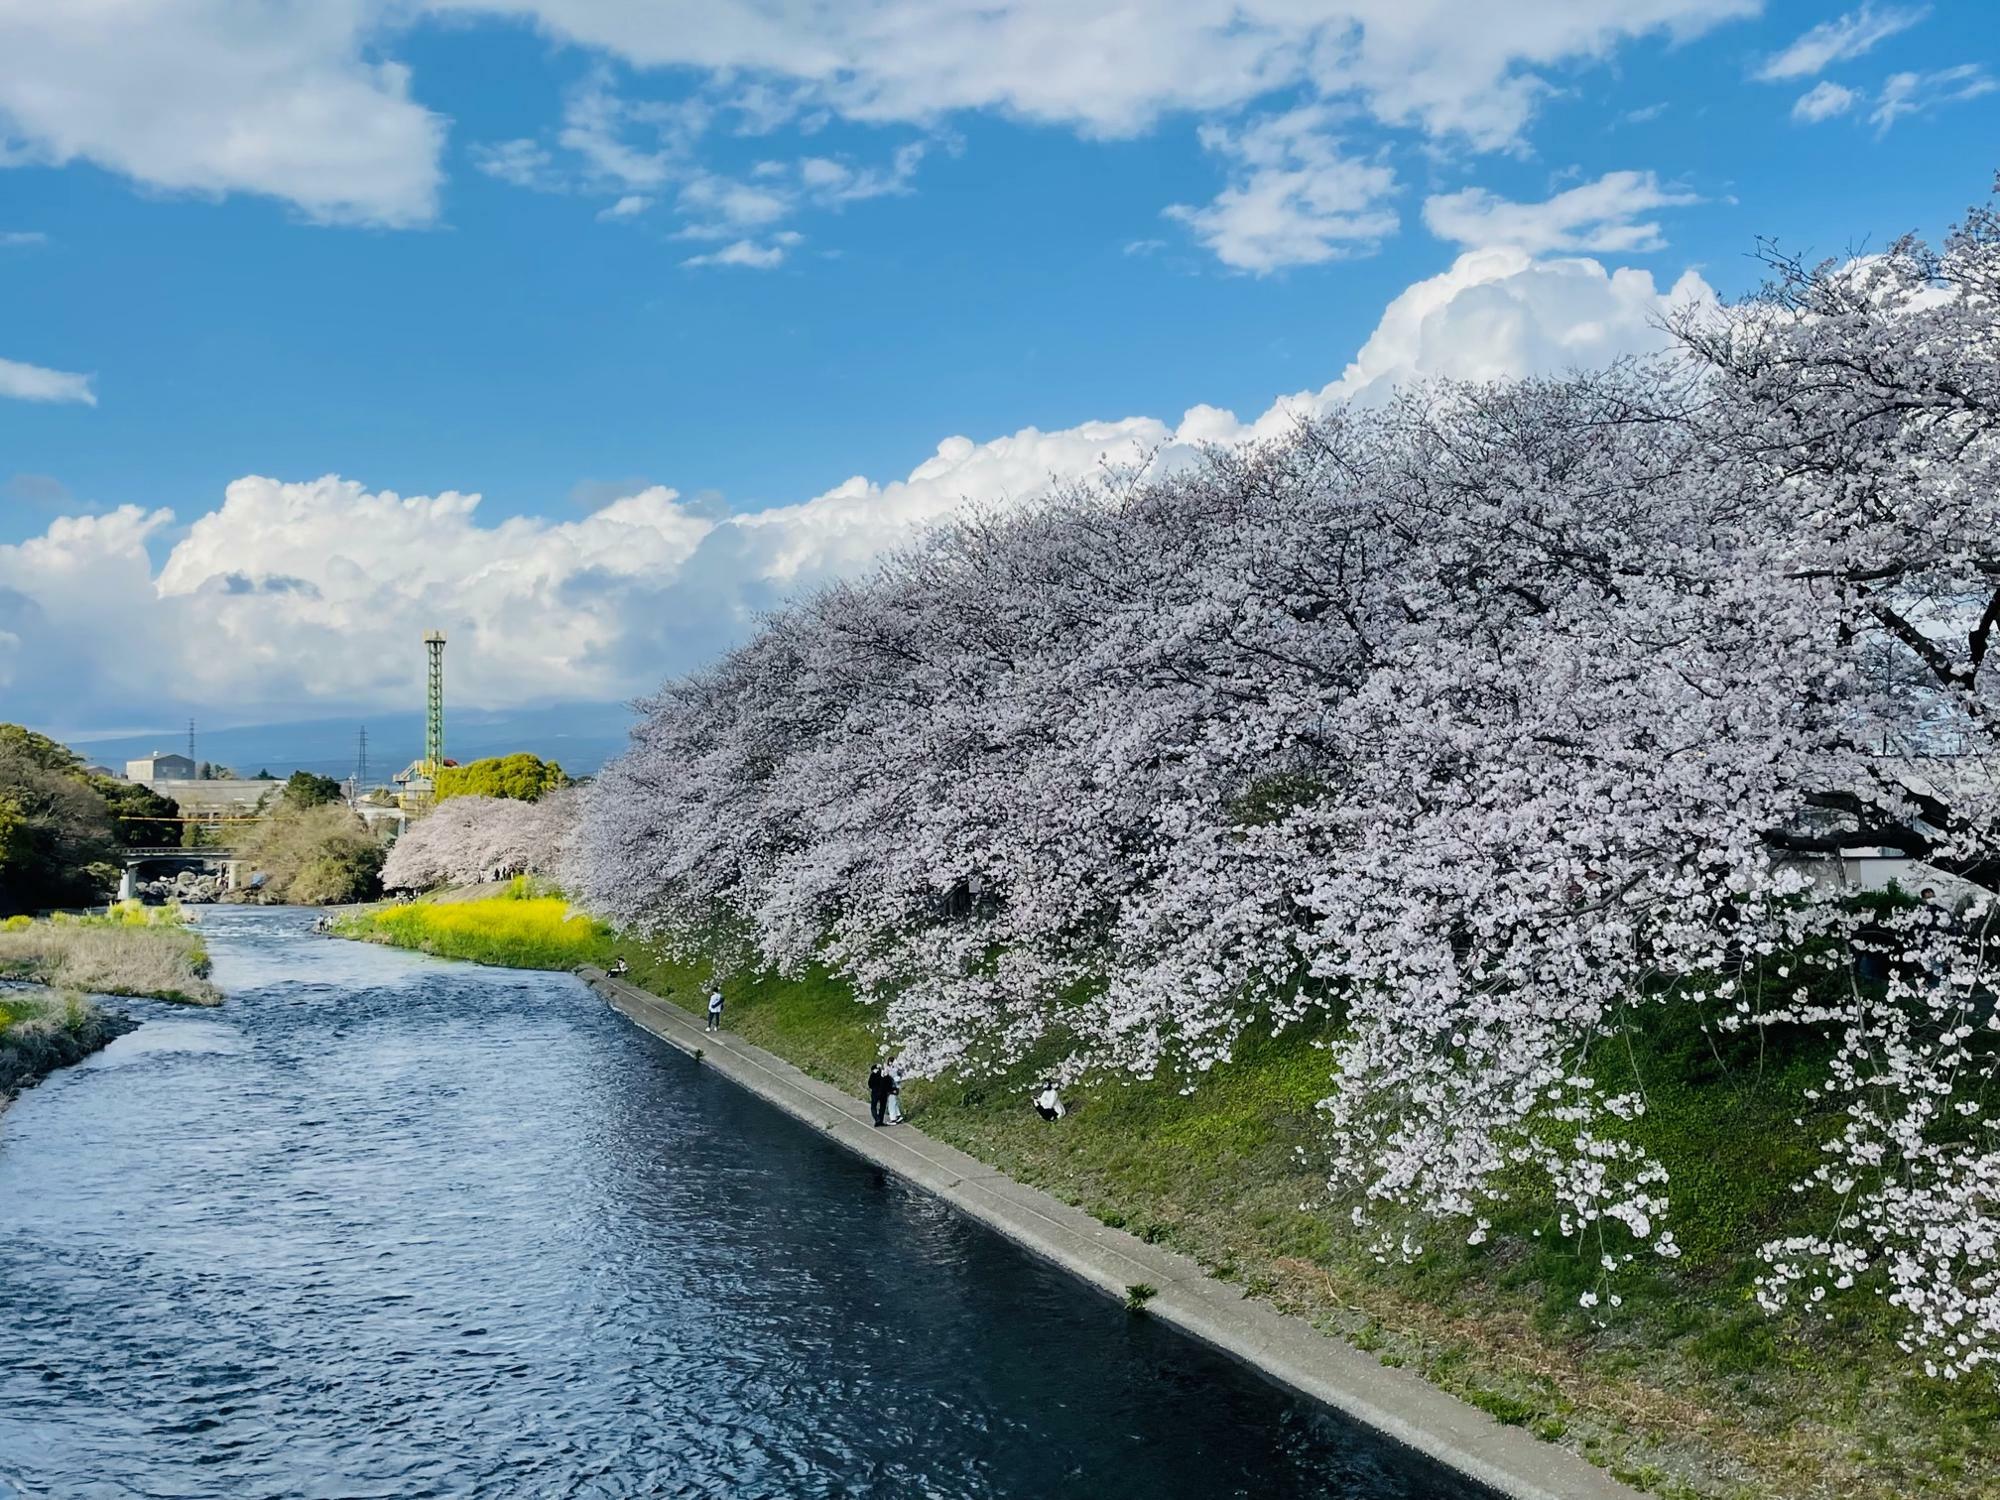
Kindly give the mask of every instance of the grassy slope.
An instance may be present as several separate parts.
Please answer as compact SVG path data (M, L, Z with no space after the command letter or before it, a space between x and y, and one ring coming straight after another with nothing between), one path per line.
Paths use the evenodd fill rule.
M0 992L0 1109L4 1109L14 1093L55 1069L76 1063L137 1023L105 1012L81 997Z
M1506 1224L1482 1247L1439 1245L1419 1268L1379 1267L1324 1204L1319 1177L1301 1157L1320 1134L1314 1104L1330 1090L1327 1060L1308 1035L1258 1038L1187 1097L1165 1082L1106 1083L1068 1096L1073 1112L1055 1128L1027 1107L1033 1065L992 1080L911 1081L903 1090L907 1109L926 1131L1133 1232L1189 1252L1214 1271L1493 1412L1576 1449L1629 1480L1670 1495L1880 1497L1990 1495L1991 1437L2000 1421L2000 1398L1989 1381L1952 1388L1909 1378L1882 1325L1844 1309L1835 1323L1804 1326L1767 1318L1750 1297L1754 1247L1795 1212L1787 1186L1803 1165L1790 1124L1817 1064L1811 1057L1717 1059L1704 1039L1657 1035L1632 1056L1650 1097L1640 1134L1677 1169L1672 1189L1682 1260L1627 1280L1625 1307L1602 1329L1587 1322L1576 1296L1594 1282L1594 1255L1551 1241L1552 1226ZM623 954L635 983L698 1012L711 971L576 923L526 942L498 900L414 909L400 940L432 935L431 952L555 969ZM728 1029L857 1094L876 1048L870 1013L834 978L737 977L726 983Z

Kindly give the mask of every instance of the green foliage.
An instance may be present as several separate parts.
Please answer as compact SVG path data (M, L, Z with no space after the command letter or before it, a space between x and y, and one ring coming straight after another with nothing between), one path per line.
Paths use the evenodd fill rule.
M1125 1305L1129 1311L1138 1312L1143 1310L1148 1302L1158 1295L1158 1288L1148 1283L1129 1284L1125 1291Z
M285 904L334 905L370 900L380 895L379 875L387 851L356 813L336 801L301 807L281 798L263 822L254 826L237 847L252 873L265 877L254 899Z
M0 754L12 754L44 770L66 775L82 776L84 760L67 747L21 725L10 723L0 723Z
M41 907L87 904L116 880L117 837L104 800L85 776L80 758L46 737L14 724L0 724L0 911L25 911Z
M294 772L285 783L281 794L284 805L298 809L307 809L326 805L341 800L342 790L339 782L331 777L300 770Z
M103 800L114 822L118 840L124 847L163 847L181 843L183 826L177 820L181 811L175 801L158 793L148 786L99 776L89 778L89 783Z
M557 762L544 760L531 753L521 752L504 756L477 760L463 766L442 768L437 777L436 798L441 801L454 796L477 795L534 802L547 793L568 786L571 780Z

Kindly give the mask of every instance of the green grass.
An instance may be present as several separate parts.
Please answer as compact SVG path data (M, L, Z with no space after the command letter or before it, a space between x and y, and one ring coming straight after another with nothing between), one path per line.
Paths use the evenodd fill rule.
M904 1107L923 1130L1144 1239L1187 1252L1219 1276L1353 1341L1388 1365L1408 1367L1494 1415L1668 1494L1695 1496L1951 1497L1985 1496L2000 1402L1991 1381L1950 1387L1910 1377L1888 1334L1880 1299L1853 1299L1827 1324L1768 1317L1751 1298L1757 1244L1799 1221L1800 1201L1788 1188L1811 1159L1794 1117L1818 1124L1802 1094L1824 1063L1813 1038L1775 1034L1712 1041L1664 1006L1640 1016L1634 1046L1598 1060L1598 1075L1613 1086L1643 1085L1649 1105L1634 1134L1669 1164L1679 1261L1644 1260L1620 1279L1625 1306L1600 1328L1576 1304L1598 1279L1596 1247L1560 1242L1547 1215L1519 1213L1476 1248L1446 1227L1417 1266L1378 1265L1325 1192L1312 1158L1324 1128L1315 1105L1332 1090L1325 1031L1253 1036L1189 1096L1172 1081L1104 1081L1064 1093L1070 1113L1054 1125L1039 1120L1029 1103L1044 1057L989 1078L906 1081ZM521 936L520 891L513 896L401 908L399 935L434 952L551 968L626 959L630 981L698 1015L718 969L706 956L676 956L595 928L557 921L558 938ZM879 1048L875 1013L824 971L788 977L723 971L727 1029L857 1096Z

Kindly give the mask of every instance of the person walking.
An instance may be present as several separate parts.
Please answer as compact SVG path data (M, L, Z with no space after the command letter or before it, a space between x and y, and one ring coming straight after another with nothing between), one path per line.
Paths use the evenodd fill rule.
M720 988L711 988L707 1003L707 1019L706 1030L710 1032L719 1032L724 1002Z
M903 1118L899 1095L899 1081L892 1068L884 1070L886 1094L886 1123L890 1125L902 1123Z
M889 1076L881 1063L877 1061L871 1067L868 1077L868 1087L872 1124L877 1127L884 1125L887 1106L890 1097Z

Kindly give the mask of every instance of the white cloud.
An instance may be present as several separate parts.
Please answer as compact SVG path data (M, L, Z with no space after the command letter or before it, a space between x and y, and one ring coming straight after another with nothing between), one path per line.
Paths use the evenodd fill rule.
M1233 163L1232 182L1206 206L1173 205L1166 214L1185 223L1225 265L1259 274L1365 252L1398 227L1398 217L1382 203L1396 188L1391 168L1345 156L1327 130L1331 113L1322 106L1305 106L1285 113L1259 118L1235 128L1213 125L1201 128L1202 144Z
M927 142L913 141L898 147L885 167L856 167L845 161L822 157L805 157L797 163L798 181L811 200L829 208L878 197L906 194L927 151Z
M1606 56L1625 40L1655 32L1685 37L1757 12L1760 0L1546 0L1508 8L1480 0L1324 0L1162 0L1140 7L1123 0L1002 0L980 5L940 4L930 0L876 0L775 10L759 0L713 0L699 7L666 7L649 0L429 0L433 9L518 15L551 32L646 68L688 67L739 76L773 91L765 110L779 119L816 104L855 120L928 123L959 110L992 110L1102 136L1138 135L1170 113L1231 111L1278 90L1303 86L1360 99L1381 119L1492 144L1513 140L1546 87L1526 69Z
M1765 62L1754 76L1763 81L1779 81L1815 76L1833 64L1861 57L1884 40L1919 23L1929 14L1929 6L1876 8L1865 2L1859 9L1813 27Z
M1904 116L1970 100L1993 92L2000 87L1979 64L1964 64L1927 73L1899 72L1888 77L1869 119L1879 134L1886 133L1896 121Z
M1823 80L1796 100L1791 111L1792 119L1804 123L1819 123L1848 112L1860 97L1852 90L1829 80Z
M1428 229L1441 238L1472 247L1510 245L1534 254L1567 249L1621 254L1660 250L1666 242L1658 224L1638 217L1654 210L1700 202L1695 194L1662 186L1653 172L1615 171L1537 203L1513 203L1477 187L1427 198L1422 214Z
M1230 179L1212 203L1172 210L1230 267L1262 272L1364 252L1396 222L1379 201L1392 185L1385 169L1344 156L1333 136L1335 120L1415 128L1433 140L1487 150L1518 147L1541 99L1555 90L1542 72L1608 58L1625 42L1656 33L1680 40L1758 11L1761 0L1546 0L1500 7L1487 0L1188 0L1001 0L974 6L930 0L854 0L850 4L773 8L759 0L714 0L700 7L665 7L648 0L427 0L433 9L513 15L641 69L693 69L721 82L720 102L750 134L835 114L854 122L934 127L957 111L991 111L1100 138L1139 135L1173 114L1207 121L1205 136L1231 166Z
M14 248L37 247L44 245L48 242L47 233L39 231L0 231L0 248Z
M749 239L739 239L713 252L707 252L684 259L680 265L690 268L715 266L754 269L774 269L783 263L789 250L801 242L803 236L786 230L775 235L767 242L762 243Z
M604 194L611 199L596 217L613 221L639 215L667 194L681 221L678 238L733 242L724 250L694 257L682 264L776 265L782 261L787 239L768 236L774 227L810 207L837 210L851 203L908 191L929 146L921 140L902 143L878 166L828 154L757 162L742 179L703 166L699 147L724 108L735 110L769 92L738 92L725 106L699 95L672 101L640 99L617 91L605 70L597 70L569 95L555 140L561 154L534 139L516 139L474 146L474 163L486 174L520 187L546 192Z
M66 372L0 358L0 397L43 402L75 402L93 406L97 404L89 375Z
M856 0L840 5L774 6L767 0L714 0L699 6L616 0L0 0L0 161L88 159L157 189L275 195L317 220L415 226L436 218L445 122L416 101L397 49L426 15L514 17L599 54L606 67L572 96L550 140L501 141L474 150L480 171L533 188L586 185L608 198L669 195L715 164L696 161L696 145L720 124L742 135L815 128L829 119L934 130L957 111L986 111L1097 136L1132 136L1180 115L1223 125L1222 140L1248 143L1304 109L1420 131L1433 140L1486 150L1518 146L1554 71L1605 59L1639 36L1687 37L1757 11L1758 0L1548 0L1499 7L1485 0L1166 0L1138 7L1125 0ZM1389 223L1371 167L1345 158L1325 130L1317 142L1295 134L1280 163L1257 168L1242 160L1217 200L1185 215L1229 265L1259 270L1353 254ZM822 152L797 164L789 188L797 202L830 206L907 189L923 146L907 142L885 167L857 166ZM609 83L614 63L675 81L691 95L666 102L621 97Z
M13 138L13 160L59 164L84 159L153 188L216 195L246 191L286 200L315 221L403 226L427 224L436 214L445 123L410 98L408 69L397 63L370 60L363 38L380 16L375 0L312 0L312 4L246 5L234 0L0 0L0 139Z
M597 219L609 221L633 218L643 213L654 202L650 196L629 193L619 198L612 204L598 213Z
M543 191L565 191L566 187L552 154L532 139L514 139L501 142L477 144L472 147L473 162L479 171L517 187Z
M625 697L696 665L748 630L756 615L797 589L865 567L879 552L968 503L1004 507L1112 465L1186 463L1197 445L1281 434L1300 413L1380 399L1400 382L1419 377L1486 379L1594 365L1661 347L1660 318L1672 305L1714 296L1692 271L1664 291L1645 270L1609 269L1593 259L1538 260L1508 247L1465 252L1450 268L1403 291L1338 380L1279 400L1248 423L1217 407L1193 407L1176 424L1144 415L976 440L953 435L905 477L882 483L857 475L803 502L723 517L656 486L598 504L580 519L481 521L476 496L404 497L333 477L295 484L254 476L229 485L219 509L196 519L156 572L147 556L171 532L172 515L128 506L97 516L61 516L40 537L0 549L0 683L16 716L81 724L123 722L136 702L158 702L167 682L183 701L245 717L280 718L414 701L420 689L415 641L429 627L450 633L453 701L477 708Z
M677 206L690 222L683 232L689 238L719 239L751 229L760 229L784 219L792 210L792 198L782 189L744 183L713 174L702 174L685 185L680 194Z
M1370 399L1410 379L1490 380L1603 366L1622 358L1658 351L1666 346L1661 320L1674 307L1715 302L1715 293L1697 272L1687 271L1663 291L1642 268L1609 269L1590 257L1535 260L1516 246L1467 251L1445 272L1412 285L1391 302L1361 351L1321 399Z

